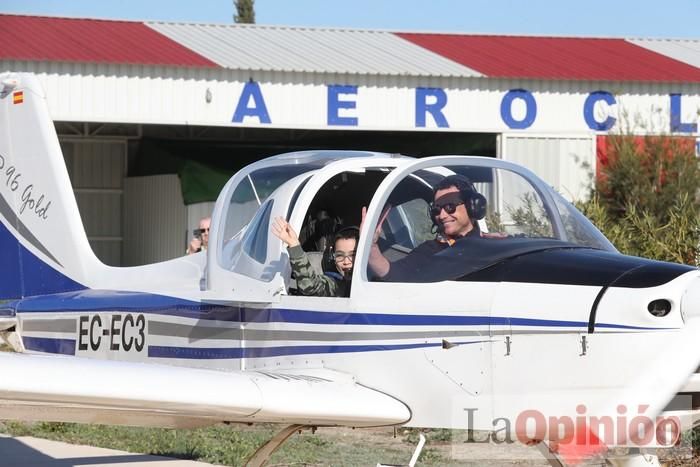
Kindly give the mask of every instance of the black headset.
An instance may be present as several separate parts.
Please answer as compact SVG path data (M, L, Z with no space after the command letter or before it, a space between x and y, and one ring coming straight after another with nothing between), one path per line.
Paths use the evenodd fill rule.
M485 217L487 209L487 201L485 197L477 191L474 185L465 175L455 174L443 178L435 187L433 191L433 198L438 191L454 186L459 190L460 198L464 203L467 213L472 221L478 221ZM429 213L434 226L438 226L433 215Z

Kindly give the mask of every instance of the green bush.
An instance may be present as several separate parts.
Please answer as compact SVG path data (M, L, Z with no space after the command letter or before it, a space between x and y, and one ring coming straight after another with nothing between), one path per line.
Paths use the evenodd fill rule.
M700 169L692 140L667 135L653 136L614 135L609 137L608 160L599 167L590 199L577 205L622 253L662 260L697 265L700 239L700 223L698 219L700 183Z

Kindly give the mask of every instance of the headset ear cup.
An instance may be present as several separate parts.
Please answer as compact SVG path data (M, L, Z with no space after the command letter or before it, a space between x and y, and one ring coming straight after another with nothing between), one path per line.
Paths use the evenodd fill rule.
M324 250L322 256L321 263L321 267L323 272L336 272L334 257L334 244L330 245L330 243Z
M474 191L470 196L467 204L468 212L470 219L478 221L484 218L486 214L486 210L487 204L486 198L478 192Z

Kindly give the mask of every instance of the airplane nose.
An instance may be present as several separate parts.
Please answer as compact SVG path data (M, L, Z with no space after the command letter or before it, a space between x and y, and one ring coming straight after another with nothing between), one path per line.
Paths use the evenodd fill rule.
M681 314L683 319L686 323L691 319L700 317L700 278L695 278L688 286L681 299Z

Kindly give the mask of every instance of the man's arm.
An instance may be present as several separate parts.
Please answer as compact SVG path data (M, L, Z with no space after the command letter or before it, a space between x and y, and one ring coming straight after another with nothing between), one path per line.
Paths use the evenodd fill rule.
M384 278L389 272L391 268L391 264L383 254L380 250L377 242L373 242L371 246L369 258L369 266L372 271L380 278Z
M383 278L390 272L391 264L383 254L379 248L378 243L382 228L382 226L388 215L392 205L387 204L384 209L373 235L368 264L369 268L374 274L380 278ZM364 223L367 209L363 206L361 216L362 220L360 229Z

